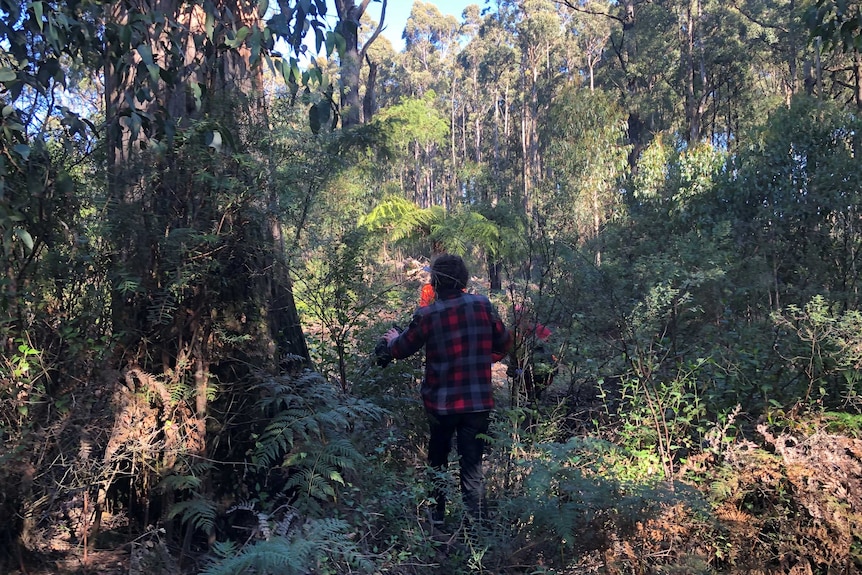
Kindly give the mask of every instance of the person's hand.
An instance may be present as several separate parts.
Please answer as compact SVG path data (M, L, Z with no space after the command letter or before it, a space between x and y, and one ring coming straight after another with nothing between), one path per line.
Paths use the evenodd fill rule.
M383 338L389 345L399 335L399 331L395 328L391 328L383 334Z

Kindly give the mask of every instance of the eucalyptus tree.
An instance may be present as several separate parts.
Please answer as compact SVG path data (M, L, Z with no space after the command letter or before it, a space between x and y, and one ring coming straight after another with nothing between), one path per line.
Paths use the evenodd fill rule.
M443 15L435 5L418 0L414 2L403 33L405 44L402 60L404 75L404 95L420 97L428 90L433 90L442 97L450 92L451 82L450 74L451 64L459 48L460 26L455 16Z
M405 48L401 56L403 80L401 93L412 98L422 98L431 93L435 94L433 100L428 100L445 116L449 118L450 130L449 146L428 144L421 152L422 160L429 175L428 184L434 195L440 196L442 202L451 204L454 196L456 161L452 147L455 132L452 128L458 77L454 70L455 58L460 47L461 26L454 16L442 14L435 5L420 1L414 3L403 33ZM412 159L417 163L420 157L417 152Z
M380 20L370 37L365 40L361 48L359 47L360 29L361 20L372 0L362 0L358 3L354 0L335 0L338 19L336 30L340 36L338 40L339 46L341 81L341 105L342 127L347 129L360 123L362 108L360 97L360 71L369 49L379 35L385 23L386 8L388 0L374 0L382 3L381 16Z
M390 103L391 86L397 73L398 63L397 65L398 56L389 40L384 36L379 36L372 44L368 44L369 36L380 28L376 22L369 22L368 26L363 24L361 32L366 28L373 30L371 34L362 33L360 39L363 43L364 59L368 66L362 66L360 84L365 87L362 96L362 118L364 124L372 121L374 115L381 107Z
M517 97L519 49L515 41L514 32L508 21L510 17L509 13L502 9L487 14L482 18L477 34L470 39L459 56L460 66L465 76L465 84L462 93L465 109L471 118L472 127L463 126L464 140L462 154L484 167L487 173L487 180L480 188L480 200L493 204L518 194L517 183L519 177L515 159L520 155L510 144L516 136L516 103ZM472 138L466 138L469 129L473 131Z
M608 43L611 32L612 20L608 15L611 9L611 3L607 0L587 0L572 8L572 17L568 23L568 30L579 50L577 57L581 64L581 68L586 68L590 90L595 90L595 78L596 68L601 62L609 48Z
M614 57L605 59L605 65L600 71L600 85L616 87L629 113L629 137L634 147L630 162L633 169L639 152L648 144L652 134L672 130L678 132L691 145L706 140L722 146L734 141L742 124L749 116L753 103L766 101L764 97L774 95L774 91L762 89L765 83L779 77L777 66L764 66L764 54L767 44L761 40L766 30L731 4L709 0L663 0L656 2L621 5L607 15L613 22L609 48Z
M105 17L105 97L108 204L106 230L114 246L111 268L113 320L127 367L164 378L168 387L190 389L191 404L185 439L189 453L205 454L209 450L206 426L212 382L226 325L219 319L237 313L249 315L248 302L258 302L254 338L265 338L281 353L307 359L307 351L292 296L277 213L278 196L259 172L245 167L254 153L251 132L268 128L262 105L261 66L265 60L279 66L289 80L299 81L295 69L286 62L269 59L275 38L272 30L264 26L259 9L267 6L245 1L193 5L165 0L154 4L113 4ZM276 23L282 27L318 21L326 11L323 0L304 7L284 5ZM241 276L240 269L249 271L254 278Z
M542 178L542 167L538 134L541 118L550 103L555 84L560 79L556 64L556 55L563 37L563 25L553 3L547 0L528 0L520 5L520 18L516 25L521 58L521 141L523 194L521 200L525 213L532 215L536 190Z
M544 187L546 191L540 201L542 226L559 240L573 245L588 246L598 267L602 262L602 232L607 223L621 214L622 206L621 182L625 173L625 165L628 152L625 142L625 114L608 94L600 90L589 91L570 82L555 98L549 112L548 120L542 133L545 150L544 155L549 175Z
M461 81L462 85L458 95L460 111L458 119L460 135L460 154L462 158L471 160L477 164L481 161L481 121L486 104L482 86L479 82L479 63L482 56L477 48L482 21L478 5L470 5L464 11L465 45L458 55L457 69L461 75ZM471 129L473 134L469 135ZM468 138L470 144L468 148Z
M806 13L805 20L815 41L819 57L821 45L833 58L834 64L824 66L823 72L828 72L828 77L833 78L833 85L829 95L854 103L857 109L862 110L862 4L857 0L844 1L832 0L818 0ZM818 86L822 82L820 65L817 70ZM841 95L849 92L849 97Z
M99 446L103 476L94 476L85 489L96 486L96 521L83 528L98 531L98 518L119 471L133 456L129 446L151 432L165 441L145 445L148 471L126 479L147 500L154 475L180 470L180 454L201 457L215 450L207 421L222 416L211 409L217 369L241 355L275 366L283 355L301 361L307 357L281 249L278 203L263 156L250 145L252 130L266 130L262 112L260 67L264 62L297 84L300 80L296 62L269 56L279 33L298 51L306 25L320 31L326 2L282 2L281 11L264 26L265 2L188 3L156 0L138 3L4 3L0 10L4 49L0 60L3 106L1 144L4 155L0 218L5 250L26 265L13 270L15 278L43 262L43 245L68 243L69 254L97 240L104 250L88 269L87 285L103 289L79 305L98 320L100 343L76 328L50 335L67 351L87 340L102 353L100 369L112 373L102 385L83 388L81 383L95 380L83 368L46 370L45 392L62 401L64 393L111 395L121 379L128 410L121 413L106 409L93 415L96 425L116 426L112 446ZM95 118L103 127L56 103L58 86L66 86L67 68L104 81L104 109ZM51 294L31 293L40 313L50 313L53 295L65 300L75 287L70 283ZM87 233L64 221L83 213L98 213ZM128 417L133 406L150 414L145 426L134 426ZM90 199L102 197L101 207L75 208L85 189ZM79 486L53 484L53 467L40 488L55 490ZM56 347L32 331L26 334L32 345ZM52 210L50 199L61 196L67 200L62 210ZM58 150L81 155L63 166ZM44 101L49 104L39 115L26 112ZM69 231L63 243L53 232L62 227ZM49 441L44 448L62 450L69 446ZM27 425L36 428L44 422L31 418ZM83 351L76 361L93 363ZM99 314L109 300L112 314Z
M422 98L403 98L399 104L391 106L381 111L374 120L374 125L380 126L384 137L395 154L392 170L397 170L396 180L406 195L408 190L412 191L413 201L424 208L436 205L444 206L446 198L436 187L434 164L435 150L445 145L449 132L448 122L435 106L437 98L433 91L428 91Z

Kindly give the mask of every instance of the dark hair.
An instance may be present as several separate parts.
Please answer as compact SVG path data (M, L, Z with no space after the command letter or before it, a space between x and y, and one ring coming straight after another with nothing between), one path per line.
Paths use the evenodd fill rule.
M464 262L460 256L448 254L444 254L437 257L433 263L431 269L431 284L437 290L443 290L462 289L466 288L469 276L468 271Z

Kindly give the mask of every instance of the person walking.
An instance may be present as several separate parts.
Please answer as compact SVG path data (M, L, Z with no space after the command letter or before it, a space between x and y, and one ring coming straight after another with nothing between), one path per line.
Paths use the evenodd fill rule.
M453 436L455 436L460 463L460 487L466 509L472 517L478 519L483 515L485 485L482 461L485 445L482 435L487 433L491 411L494 406L490 364L503 358L512 345L512 337L493 305L485 296L465 292L469 275L465 264L460 256L444 254L437 257L431 266L431 282L437 296L434 302L416 310L408 327L402 332L392 328L383 335L393 358L403 359L425 347L425 376L420 389L429 423L428 461L431 468L439 472L446 470ZM439 523L445 518L446 500L444 490L435 485L432 495L437 503L432 511L432 519Z

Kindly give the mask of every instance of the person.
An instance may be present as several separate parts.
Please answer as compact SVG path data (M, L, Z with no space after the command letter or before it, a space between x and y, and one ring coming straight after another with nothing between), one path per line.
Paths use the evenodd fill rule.
M487 433L491 411L494 406L491 365L505 356L512 344L512 337L495 308L485 296L465 292L469 272L460 256L444 254L436 258L431 267L431 281L437 296L435 302L416 310L408 327L402 332L392 328L384 334L392 357L402 360L425 347L425 375L420 390L429 423L428 461L431 469L441 472L446 469L453 436L455 436L460 463L460 485L462 497L468 513L475 518L481 517L485 491L482 461L485 444L482 436ZM444 490L435 485L432 495L436 504L432 511L432 520L440 523L445 516L446 502Z
M542 392L549 387L558 371L558 361L551 351L548 340L552 334L551 330L537 321L533 321L529 316L529 311L521 305L515 305L516 340L507 371L508 376L521 381L529 404L535 406L541 399Z

